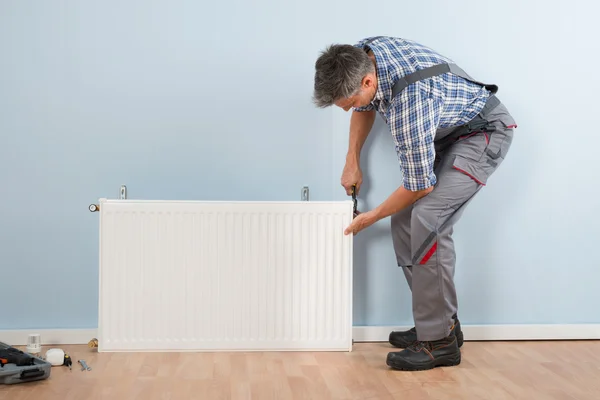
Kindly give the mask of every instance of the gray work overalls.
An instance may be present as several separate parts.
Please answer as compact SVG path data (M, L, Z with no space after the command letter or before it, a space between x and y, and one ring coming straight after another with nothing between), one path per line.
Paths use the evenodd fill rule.
M511 145L515 122L506 108L495 95L497 86L476 81L455 64L439 64L408 75L396 82L393 88L393 96L397 95L409 85L418 81L449 72L487 88L491 94L483 110L468 124L451 128L437 129L435 140L436 156L435 171L437 182L432 192L407 208L391 216L391 232L398 266L402 267L412 294L413 314L418 340L427 341L440 339L449 335L458 306L454 278L456 256L452 236L453 228L469 203L503 161ZM364 45L366 50L370 42L377 38L373 38Z

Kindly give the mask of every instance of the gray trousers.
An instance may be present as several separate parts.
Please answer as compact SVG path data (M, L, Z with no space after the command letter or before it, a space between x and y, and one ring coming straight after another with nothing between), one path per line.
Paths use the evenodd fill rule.
M412 309L418 340L424 341L441 339L449 335L453 322L453 315L457 314L458 306L454 277L456 256L452 235L454 226L464 212L465 208L486 183L488 179L504 160L511 144L515 122L503 104L500 104L484 117L497 128L491 133L477 133L471 136L457 140L444 150L437 153L435 171L437 178L437 183L433 191L409 207L391 216L391 227L394 250L396 255L398 266L402 267L412 294Z

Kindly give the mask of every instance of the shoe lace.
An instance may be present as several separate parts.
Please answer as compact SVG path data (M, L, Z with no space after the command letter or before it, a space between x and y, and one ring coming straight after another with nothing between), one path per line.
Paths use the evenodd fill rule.
M426 341L415 341L408 347L412 350L417 352L423 349L425 349L429 351L433 351L433 346L432 342Z

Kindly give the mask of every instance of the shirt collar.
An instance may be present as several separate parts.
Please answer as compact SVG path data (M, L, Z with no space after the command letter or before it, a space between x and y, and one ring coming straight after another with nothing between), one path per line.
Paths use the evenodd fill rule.
M385 61L376 48L366 47L365 51L371 51L374 55L376 64L377 82L377 88L374 99L371 101L374 103L380 103L383 101L389 105L391 99L392 93L392 88L391 79L387 69Z

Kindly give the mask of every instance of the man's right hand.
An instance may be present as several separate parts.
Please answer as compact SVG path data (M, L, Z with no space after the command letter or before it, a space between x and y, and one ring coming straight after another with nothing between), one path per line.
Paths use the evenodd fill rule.
M362 172L359 166L356 162L347 161L344 168L341 179L341 184L346 190L347 195L352 195L352 189L355 184L356 187L356 193L358 196L362 182Z

